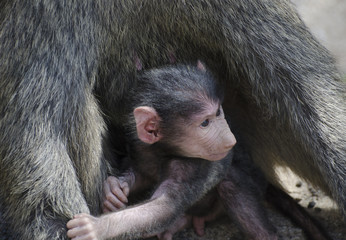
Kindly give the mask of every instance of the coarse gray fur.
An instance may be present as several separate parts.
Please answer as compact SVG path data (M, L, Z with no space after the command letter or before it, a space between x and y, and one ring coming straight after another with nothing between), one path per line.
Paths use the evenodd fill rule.
M39 1L1 0L0 5L0 203L3 218L13 231L14 239L66 239L65 222L75 214L81 212L100 213L101 186L108 170L104 155L103 141L106 134L108 121L117 121L117 113L111 110L119 104L135 79L134 52L143 60L146 69L163 65L174 50L178 62L203 60L220 79L224 79L226 89L224 109L238 125L254 160L262 169L270 181L278 184L273 167L277 165L286 165L301 176L320 187L334 198L346 217L346 89L337 72L333 61L326 49L317 42L302 22L289 2L282 0L264 1L260 0L192 1L179 0L127 1L83 0L70 1L51 0Z

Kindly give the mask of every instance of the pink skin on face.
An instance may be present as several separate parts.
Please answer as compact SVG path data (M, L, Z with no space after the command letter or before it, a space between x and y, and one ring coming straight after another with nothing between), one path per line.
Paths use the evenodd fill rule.
M236 140L227 123L222 108L218 103L214 103L210 101L205 101L209 103L205 110L202 113L192 117L190 124L186 127L184 137L177 142L176 144L182 152L183 156L202 158L211 161L215 161L220 160L225 157L236 143Z

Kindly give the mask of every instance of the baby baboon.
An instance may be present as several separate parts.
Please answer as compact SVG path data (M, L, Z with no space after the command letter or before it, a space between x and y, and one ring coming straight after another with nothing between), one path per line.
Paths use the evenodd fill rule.
M267 183L263 175L253 164L248 154L243 151L240 146L236 146L234 152L229 153L236 141L227 123L221 106L223 94L210 73L206 72L204 65L198 62L197 67L181 65L168 67L147 71L140 76L124 104L127 113L123 117L124 123L116 128L126 137L119 148L126 146L125 155L129 156L123 163L124 173L119 179L110 176L105 185L106 192L105 209L112 211L126 204L129 192L139 192L150 189L154 192L148 201L124 210L98 218L85 214L78 215L66 225L71 229L67 233L70 238L106 239L113 237L117 239L131 239L160 234L166 238L191 221L191 217L183 215L185 211L190 215L196 216L195 227L198 234L203 235L203 221L208 219L224 206L224 212L235 220L249 239L278 239L274 228L267 218L264 208L261 204L267 189ZM290 204L294 219L298 219L307 233L320 239L330 239L312 220L289 195L283 196L279 190L270 186L271 198L280 197L275 202L286 206ZM212 182L215 184L205 186L205 182ZM160 222L159 227L154 223Z

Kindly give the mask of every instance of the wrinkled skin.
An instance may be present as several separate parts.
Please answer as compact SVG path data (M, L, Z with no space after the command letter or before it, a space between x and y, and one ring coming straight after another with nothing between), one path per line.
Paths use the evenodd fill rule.
M224 158L232 147L236 144L236 140L227 123L222 107L217 103L209 103L204 112L196 116L193 116L185 129L183 138L177 140L174 144L180 149L183 156L200 158L212 161L216 161Z

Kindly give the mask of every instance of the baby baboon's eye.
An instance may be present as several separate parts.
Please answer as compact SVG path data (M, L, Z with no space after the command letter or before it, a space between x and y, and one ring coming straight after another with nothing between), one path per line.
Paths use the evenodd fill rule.
M210 122L209 119L206 119L206 120L202 122L201 126L203 127L207 127L208 126Z

